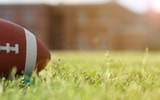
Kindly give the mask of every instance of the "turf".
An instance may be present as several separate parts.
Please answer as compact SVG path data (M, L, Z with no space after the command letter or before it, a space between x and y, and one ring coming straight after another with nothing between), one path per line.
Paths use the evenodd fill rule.
M11 74L10 80L4 79L5 78L0 79L0 100L152 100L158 100L160 97L160 52L148 52L147 50L144 52L95 52L91 51L83 52L60 52L52 51L52 59L44 71L40 72L39 76L33 73L32 77L28 78L22 76L18 78L15 77Z

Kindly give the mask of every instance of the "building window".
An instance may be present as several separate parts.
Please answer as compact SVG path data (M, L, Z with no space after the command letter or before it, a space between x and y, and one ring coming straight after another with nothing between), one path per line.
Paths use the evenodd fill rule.
M106 19L107 15L106 17L106 11L102 11L104 10L98 12L98 20L100 24L105 24L106 23Z
M84 26L86 23L86 13L83 11L79 11L77 14L77 22L78 26Z
M100 43L99 48L102 50L106 50L107 48L107 44L106 37L104 36L100 36L99 39L100 39Z
M22 20L26 21L23 23L26 23L28 25L32 25L32 24L34 20L33 21L34 15L32 9L25 9L23 13L23 17L24 19Z
M7 10L6 8L3 12L2 18L6 19L7 20L11 20L9 21L13 20L13 14L12 10L7 8Z
M87 50L88 43L88 39L86 35L80 33L77 37L77 49L80 50Z

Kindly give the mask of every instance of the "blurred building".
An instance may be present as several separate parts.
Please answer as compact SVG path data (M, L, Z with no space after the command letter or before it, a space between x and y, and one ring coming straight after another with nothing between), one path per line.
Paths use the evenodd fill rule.
M93 5L89 4L83 5L59 5L55 6L40 4L28 5L30 4L24 5L0 5L0 17L14 22L28 29L32 32L44 42L50 49L59 50L116 50L143 50L147 47L155 49L160 49L158 46L160 43L158 34L160 31L158 27L159 23L157 21L153 22L151 17L149 13L145 14L138 14L133 12L114 2L109 2L111 3ZM155 41L155 37L157 38Z
M58 7L57 6L58 15L61 21L58 21L58 23L54 23L55 25L60 24L60 26L63 32L62 39L58 41L64 40L66 42L62 42L63 47L70 49L83 50L108 50L106 49L115 50L140 50L146 48L147 44L147 35L150 29L147 25L145 20L142 16L130 11L127 9L114 2L111 2L106 4L90 5L72 5L66 6L62 5ZM53 32L54 35L57 32ZM57 28L52 28L55 29Z

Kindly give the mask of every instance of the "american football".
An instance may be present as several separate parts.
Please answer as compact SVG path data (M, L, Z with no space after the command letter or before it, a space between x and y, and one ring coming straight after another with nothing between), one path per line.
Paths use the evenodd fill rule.
M35 70L38 72L40 72L46 66L50 59L50 53L49 51L42 42L36 36L26 29L16 24L6 20L0 19L0 76L3 77L7 76L11 71L14 68L16 68L16 75L20 75L24 74L27 75L31 75L34 70Z

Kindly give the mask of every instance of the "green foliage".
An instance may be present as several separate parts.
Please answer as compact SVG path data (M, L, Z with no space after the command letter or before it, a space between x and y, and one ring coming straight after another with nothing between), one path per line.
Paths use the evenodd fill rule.
M46 69L37 75L33 73L32 77L23 76L19 77L15 77L12 74L10 79L6 79L4 78L0 79L0 100L145 100L156 100L160 98L160 53L156 53L152 52L149 54L147 50L145 53L141 52L81 52L53 52L53 56L51 61L46 68Z

